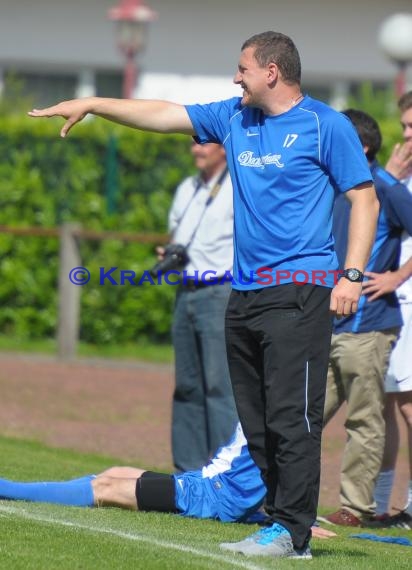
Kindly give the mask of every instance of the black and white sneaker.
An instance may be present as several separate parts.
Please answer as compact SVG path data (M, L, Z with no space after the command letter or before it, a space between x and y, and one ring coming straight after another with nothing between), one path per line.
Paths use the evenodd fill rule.
M412 530L412 517L407 511L403 510L398 513L398 514L386 517L379 521L376 521L374 525L375 528L400 528L408 530Z

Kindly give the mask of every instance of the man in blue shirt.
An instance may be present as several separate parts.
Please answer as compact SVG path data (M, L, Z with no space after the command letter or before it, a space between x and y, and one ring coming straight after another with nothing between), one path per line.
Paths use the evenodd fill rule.
M328 422L344 401L348 402L345 426L348 435L342 463L340 496L341 508L325 518L330 522L347 526L369 525L375 514L374 487L381 465L385 441L384 400L384 381L390 355L402 325L401 313L395 290L376 298L366 282L365 289L367 293L360 298L357 314L334 321L326 396L324 422ZM361 111L350 109L345 112L356 128L369 162L380 206L376 237L366 269L366 275L395 271L399 266L399 253L401 236L404 229L412 236L412 197L407 188L376 162L376 155L381 145L381 134L377 122L369 115ZM342 263L345 258L350 210L350 204L341 194L335 201L333 229L338 257Z
M265 32L252 37L243 44L234 81L243 89L243 96L210 104L184 106L162 101L133 101L93 98L64 102L44 110L34 110L29 114L34 117L62 116L67 118L60 135L65 136L73 125L90 113L133 127L149 131L187 133L202 143L213 142L224 145L234 191L234 264L231 296L226 314L226 335L229 367L238 413L253 458L260 469L267 488L266 508L273 522L272 526L239 543L221 545L224 549L249 555L302 558L311 558L309 544L312 523L316 516L319 487L321 435L326 376L331 330L330 311L338 315L349 315L356 311L361 291L362 272L368 258L375 230L378 205L369 170L358 137L347 119L322 103L302 94L300 56L292 40L280 32ZM332 233L332 207L336 191L346 193L352 204L351 229L344 278L336 282L337 260L334 251Z
M374 296L378 297L390 290L395 290L399 301L403 320L403 326L397 343L391 356L385 382L386 399L385 406L386 435L384 456L375 491L378 520L382 526L407 528L412 529L412 358L411 354L412 340L412 278L407 276L411 274L412 260L412 238L405 232L402 237L400 259L400 266L397 271L380 274L373 273L369 275L368 283ZM404 182L412 196L412 90L403 94L398 103L404 142L396 144L386 167L393 175ZM400 437L397 414L398 409L404 422L407 432L409 463L409 481L406 500L403 509L393 516L388 516L390 499L393 485Z

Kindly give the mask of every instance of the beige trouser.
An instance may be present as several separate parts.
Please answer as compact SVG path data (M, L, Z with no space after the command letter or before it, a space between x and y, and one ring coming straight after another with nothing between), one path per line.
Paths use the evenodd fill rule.
M375 506L373 496L376 479L379 473L383 454L385 438L385 425L383 416L384 396L384 380L391 352L399 333L398 328L364 333L344 333L332 336L327 383L324 419L324 425L328 422L345 400L347 404L347 418L345 424L347 439L342 462L340 496L341 506L347 509L360 518L374 516Z

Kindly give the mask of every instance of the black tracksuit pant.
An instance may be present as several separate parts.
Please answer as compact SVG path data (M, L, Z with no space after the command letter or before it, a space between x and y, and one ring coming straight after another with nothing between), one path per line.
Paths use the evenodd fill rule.
M240 420L248 442L250 453L260 469L267 488L266 509L274 521L290 530L295 548L302 548L310 538L310 529L316 518L319 491L321 436L327 369L331 336L332 318L329 311L330 289L309 284L299 285L291 283L283 285L248 291L232 291L226 314L226 339L230 373Z

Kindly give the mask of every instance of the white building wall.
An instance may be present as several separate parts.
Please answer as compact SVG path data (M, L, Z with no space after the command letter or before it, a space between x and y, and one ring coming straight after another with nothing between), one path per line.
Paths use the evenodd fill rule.
M268 0L147 0L147 4L159 13L159 19L151 25L147 50L139 59L141 70L138 95L186 99L197 98L219 98L239 92L230 83L236 68L239 51L243 40L255 33L269 29L281 31L291 36L299 48L302 59L304 83L326 85L365 80L390 81L395 73L394 66L386 59L377 46L377 30L384 19L394 12L412 12L412 0L296 0L289 2ZM0 0L0 68L31 71L72 72L81 73L90 80L90 70L122 70L123 58L116 48L113 23L107 20L107 10L119 0ZM204 83L203 76L209 76L210 81Z

